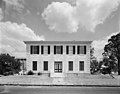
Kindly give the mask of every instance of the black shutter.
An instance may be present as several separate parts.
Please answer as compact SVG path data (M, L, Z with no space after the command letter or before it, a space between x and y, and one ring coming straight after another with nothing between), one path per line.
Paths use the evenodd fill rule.
M84 46L84 54L86 54L86 46Z
M66 54L69 54L69 46L66 46Z
M56 54L56 46L54 46L54 54Z
M45 53L44 52L44 49L42 45L41 47L41 54Z
M63 46L61 46L61 54L63 54Z
M37 54L39 54L39 46L37 46Z
M50 54L50 46L48 46L48 54Z
M73 54L75 54L75 46L73 46Z
M30 46L30 54L33 54L33 46Z
M80 51L80 46L77 46L77 54L81 54L79 53Z

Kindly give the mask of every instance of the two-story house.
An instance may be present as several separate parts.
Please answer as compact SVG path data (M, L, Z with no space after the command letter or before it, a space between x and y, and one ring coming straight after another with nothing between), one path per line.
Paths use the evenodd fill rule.
M91 42L93 41L26 41L24 42L26 45L26 53L27 55L26 60L27 58L26 65L27 71L31 70L35 73L42 72L40 73L50 74L50 77L64 77L71 74L78 73L90 73L90 52Z

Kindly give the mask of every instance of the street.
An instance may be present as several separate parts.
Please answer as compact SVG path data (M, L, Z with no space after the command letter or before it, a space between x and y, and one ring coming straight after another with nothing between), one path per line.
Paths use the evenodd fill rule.
M0 86L0 94L120 94L120 87L39 87L41 86L37 87L28 87L22 86L24 87L16 86Z

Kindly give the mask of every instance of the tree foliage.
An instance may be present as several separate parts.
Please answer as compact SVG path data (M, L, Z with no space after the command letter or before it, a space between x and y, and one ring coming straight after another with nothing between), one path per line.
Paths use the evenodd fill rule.
M12 72L10 73L15 73L19 71L20 69L20 62L16 61L14 57L13 57L8 54L0 54L0 74L2 74L2 75L6 73L7 72L8 73Z
M97 72L98 68L98 63L97 59L94 55L94 48L91 48L90 51L90 70L91 74L95 74L93 73Z
M116 64L114 63L116 60L117 58L118 66L117 64L118 68L117 66L118 71L118 75L120 75L120 33L117 34L110 37L112 38L108 39L108 44L106 44L104 48L104 52L106 52L108 54L109 58L111 61L110 65L111 64L112 65Z

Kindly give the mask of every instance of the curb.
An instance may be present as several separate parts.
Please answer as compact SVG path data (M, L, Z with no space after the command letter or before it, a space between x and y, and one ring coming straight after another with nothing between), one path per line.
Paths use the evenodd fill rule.
M54 85L56 84L48 85L43 85L29 84L0 84L0 86L41 86L54 87L120 87L120 85Z

